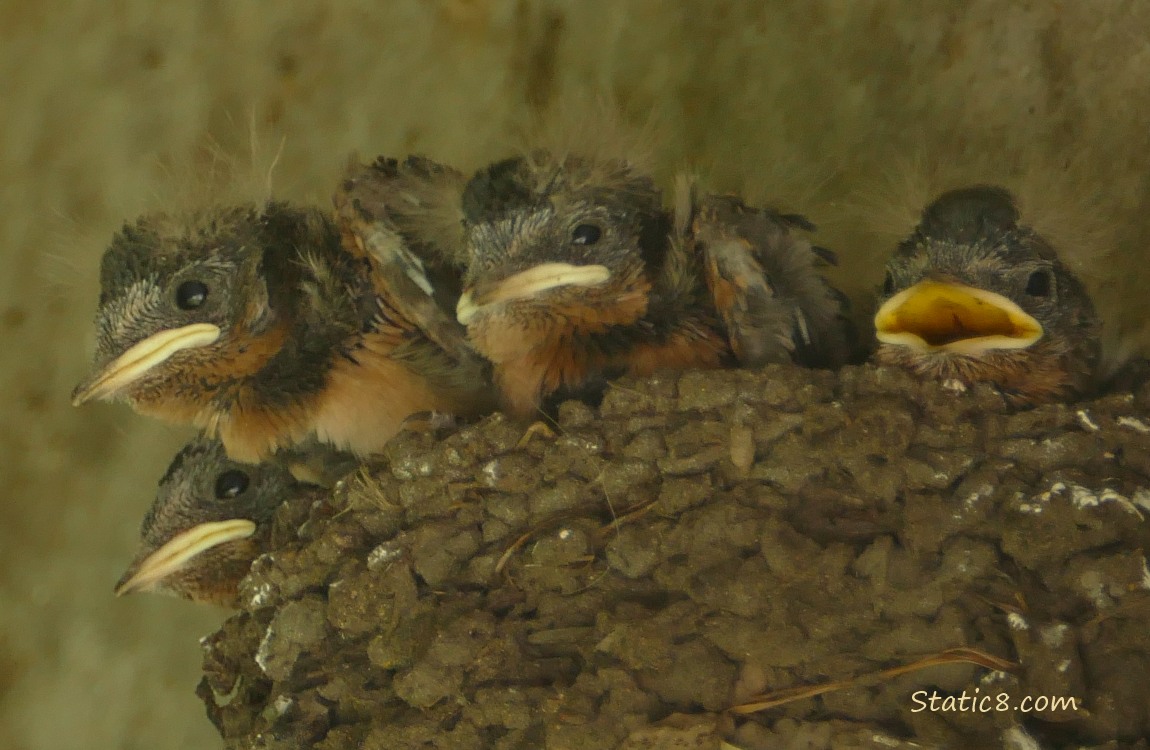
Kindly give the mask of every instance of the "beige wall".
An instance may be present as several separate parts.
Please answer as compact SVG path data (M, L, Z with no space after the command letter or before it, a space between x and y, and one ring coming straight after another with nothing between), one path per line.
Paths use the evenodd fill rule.
M197 641L221 616L181 602L145 597L114 601L109 590L132 552L138 520L173 449L186 437L107 405L71 409L66 395L85 370L100 251L120 222L142 211L204 195L212 143L223 160L256 165L254 180L232 180L229 194L256 196L283 139L272 186L281 197L324 201L346 154L422 152L469 167L507 151L531 116L552 122L596 111L595 101L619 104L626 122L661 124L658 168L664 176L681 163L701 170L719 187L784 201L824 225L823 242L839 250L855 293L881 280L881 257L930 189L962 179L1001 180L1023 187L1024 199L1077 262L1097 267L1091 278L1114 331L1135 328L1143 310L1122 301L1146 296L1147 193L1142 176L1150 110L1150 11L1143 3L1097 0L1072 2L800 0L790 2L442 0L262 3L250 0L192 3L3 0L0 7L0 336L0 588L0 734L9 748L197 748L214 746L214 734L193 694L199 659ZM1096 264L1098 248L1117 248L1116 262Z

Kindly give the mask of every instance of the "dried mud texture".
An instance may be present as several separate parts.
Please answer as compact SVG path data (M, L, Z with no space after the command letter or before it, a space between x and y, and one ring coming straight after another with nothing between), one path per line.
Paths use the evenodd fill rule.
M692 373L616 384L599 409L564 403L553 436L497 416L445 436L404 433L370 479L354 478L304 518L279 519L285 529L301 524L298 540L258 560L243 587L251 604L205 642L205 676L199 691L229 747L546 749L954 747L1144 747L1150 728L1147 543L1150 506L1150 390L1010 414L990 388L961 394L913 381L901 372L865 367L834 373L772 366L761 372ZM1022 665L1012 674L964 664L937 666L740 717L725 710L774 690L866 675L954 647L972 647ZM915 690L973 694L1076 697L1080 710L1040 714L913 711Z

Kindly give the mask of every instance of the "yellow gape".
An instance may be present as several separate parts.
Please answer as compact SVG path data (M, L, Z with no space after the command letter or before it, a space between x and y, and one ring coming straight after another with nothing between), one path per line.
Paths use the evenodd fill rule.
M976 354L995 349L1022 349L1031 346L1043 336L1042 325L1005 296L957 283L923 281L891 297L877 312L875 318L876 336L881 343L903 346L920 351L942 351L963 354Z

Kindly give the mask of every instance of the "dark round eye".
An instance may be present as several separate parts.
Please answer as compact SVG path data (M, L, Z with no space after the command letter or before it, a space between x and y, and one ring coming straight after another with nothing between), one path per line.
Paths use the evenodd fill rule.
M889 272L887 272L884 280L883 289L884 296L893 294L895 286L893 275Z
M591 245L597 243L601 236L601 229L597 226L593 224L580 224L573 229L571 240L572 244L585 245Z
M1048 297L1052 290L1053 281L1050 271L1036 271L1030 274L1025 291L1028 295L1036 297Z
M250 482L249 477L245 472L238 470L228 470L219 475L215 484L215 494L216 498L221 500L232 499L242 494L248 487Z
M203 305L208 294L208 288L203 282L192 280L181 283L176 291L176 303L179 308L185 310L192 310L198 308Z

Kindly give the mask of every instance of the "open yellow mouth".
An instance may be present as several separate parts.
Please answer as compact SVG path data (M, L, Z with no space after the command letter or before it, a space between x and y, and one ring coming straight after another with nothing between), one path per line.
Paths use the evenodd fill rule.
M110 397L139 378L148 371L168 359L180 350L206 346L215 342L221 334L221 328L204 322L173 329L163 330L137 343L92 376L78 385L71 396L73 405L78 406L91 400Z
M1022 349L1031 346L1043 336L1043 329L1040 323L1007 298L998 294L962 284L931 281L923 281L891 297L877 312L874 321L878 340L883 343L903 346L921 351L944 351L965 354L974 354L997 349Z
M256 523L247 519L232 519L223 521L200 524L179 534L143 559L132 564L116 585L114 591L116 596L150 589L186 565L191 559L204 552L225 543L250 537L256 531Z
M578 266L565 263L545 263L514 275L483 291L466 289L457 303L457 319L460 324L467 325L481 309L489 305L536 296L542 292L562 286L588 287L604 283L612 276L608 268L601 265Z

